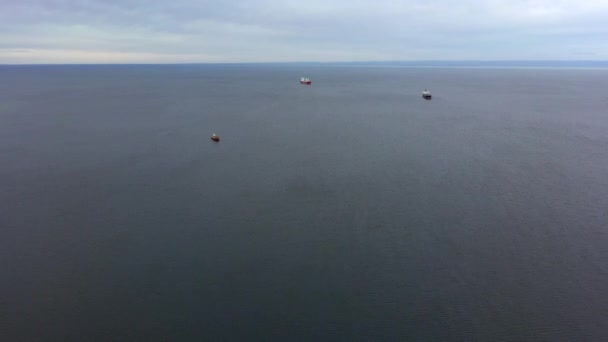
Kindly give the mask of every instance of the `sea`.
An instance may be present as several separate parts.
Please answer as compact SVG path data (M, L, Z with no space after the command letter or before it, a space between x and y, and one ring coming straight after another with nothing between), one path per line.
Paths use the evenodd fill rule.
M401 65L319 64L78 65L0 66L0 340L9 341L606 341L608 334L608 67L399 66ZM425 87L434 95L430 101L420 97ZM312 86L299 85L300 77L310 77ZM220 135L220 143L209 140L212 133Z

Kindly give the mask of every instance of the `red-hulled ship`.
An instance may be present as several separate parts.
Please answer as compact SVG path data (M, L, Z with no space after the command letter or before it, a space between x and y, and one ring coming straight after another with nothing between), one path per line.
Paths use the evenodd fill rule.
M302 77L300 80L300 84L311 85L312 81L308 78L306 78Z

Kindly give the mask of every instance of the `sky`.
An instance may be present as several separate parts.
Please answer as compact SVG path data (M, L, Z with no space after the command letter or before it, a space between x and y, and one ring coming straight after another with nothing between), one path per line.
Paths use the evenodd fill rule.
M204 63L382 61L472 60L608 60L608 0L359 0L33 0L0 0L0 64L109 63Z

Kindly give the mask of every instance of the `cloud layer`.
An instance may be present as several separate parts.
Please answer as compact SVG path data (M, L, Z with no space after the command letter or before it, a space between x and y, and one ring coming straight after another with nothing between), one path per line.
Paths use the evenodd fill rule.
M575 1L571 0L461 0L396 1L392 0L309 0L305 1L237 0L228 1L192 0L173 1L137 0L5 0L0 3L0 63L185 63L208 62L342 61L423 60L608 60L608 0Z

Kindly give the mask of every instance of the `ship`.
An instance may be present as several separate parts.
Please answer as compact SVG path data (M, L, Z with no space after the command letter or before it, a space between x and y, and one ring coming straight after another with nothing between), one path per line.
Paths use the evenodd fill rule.
M302 77L300 80L300 84L311 85L312 81L308 78Z
M431 93L426 88L422 93L422 97L425 99L430 100L432 97Z

